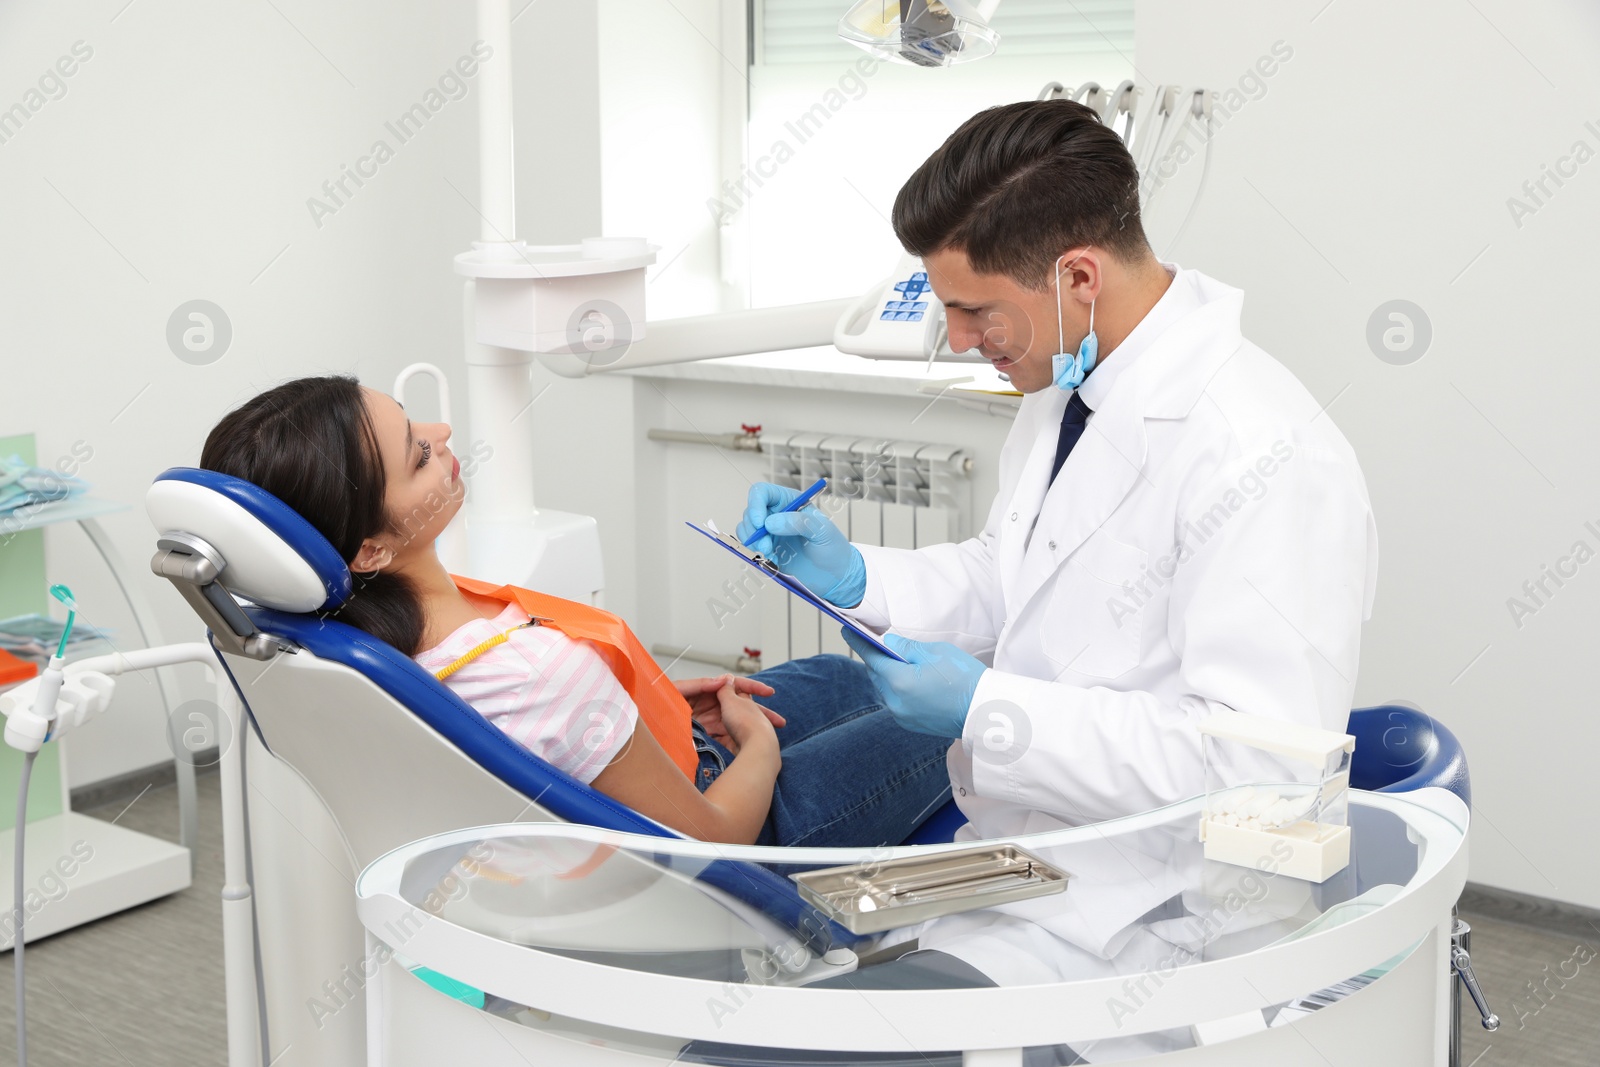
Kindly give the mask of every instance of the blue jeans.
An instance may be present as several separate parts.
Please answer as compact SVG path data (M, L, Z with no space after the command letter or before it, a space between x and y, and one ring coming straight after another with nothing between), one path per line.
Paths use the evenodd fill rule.
M782 760L769 814L756 844L762 845L825 847L863 847L899 843L952 796L945 755L952 741L904 730L884 707L867 668L857 660L831 654L790 661L753 675L776 691L757 701L782 715L788 724L776 729ZM694 734L701 765L694 781L702 791L720 775L734 755L695 724Z

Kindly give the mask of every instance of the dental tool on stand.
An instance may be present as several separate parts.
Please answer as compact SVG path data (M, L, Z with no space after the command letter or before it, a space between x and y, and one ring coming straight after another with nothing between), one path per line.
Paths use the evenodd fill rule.
M76 616L76 601L69 587L57 583L49 588L50 595L68 608L68 616L56 651L37 680L0 699L0 709L7 717L4 733L5 743L23 754L15 818L13 873L13 939L18 1067L26 1067L24 925L26 917L24 867L27 799L32 768L41 745L71 727L76 726L106 708L114 685L109 677L89 670L67 678L64 670L65 653ZM29 690L32 694L32 702L25 702Z

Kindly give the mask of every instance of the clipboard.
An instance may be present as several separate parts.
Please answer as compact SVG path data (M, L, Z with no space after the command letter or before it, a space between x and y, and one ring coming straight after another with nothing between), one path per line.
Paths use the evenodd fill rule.
M834 606L823 600L794 578L783 573L769 560L745 548L732 537L686 521L685 525L721 547L791 593L819 610L826 616L852 632L878 651L899 663L909 662L882 642L880 638L859 626L838 612Z

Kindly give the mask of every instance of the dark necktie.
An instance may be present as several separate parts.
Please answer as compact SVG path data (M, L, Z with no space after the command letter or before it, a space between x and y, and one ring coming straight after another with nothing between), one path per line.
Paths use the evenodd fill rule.
M1075 391L1069 401L1062 418L1051 476L1052 483L1062 467L1068 455L1084 433L1091 410L1083 399L1080 392Z

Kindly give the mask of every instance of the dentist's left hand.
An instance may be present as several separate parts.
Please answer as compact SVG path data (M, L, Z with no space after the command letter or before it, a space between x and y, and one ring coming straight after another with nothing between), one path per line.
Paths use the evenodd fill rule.
M878 651L850 630L842 629L844 639L869 667L886 706L904 729L951 739L961 737L977 686L987 666L955 645L943 642L919 642L888 633L881 642L910 662L900 663Z

